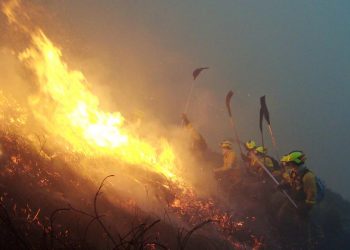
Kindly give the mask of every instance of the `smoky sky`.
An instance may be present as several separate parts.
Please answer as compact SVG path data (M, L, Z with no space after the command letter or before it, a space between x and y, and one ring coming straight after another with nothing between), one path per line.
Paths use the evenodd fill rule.
M90 1L42 1L33 1L44 8L47 20L43 25L45 30L62 49L70 66L83 71L98 94L106 96L109 101L106 107L128 113L138 110L145 112L148 119L156 119L166 126L175 126L180 123L179 118L184 109L186 99L192 82L191 73L194 68L201 66L210 66L209 70L202 73L197 81L188 114L190 119L206 138L213 150L218 150L218 143L223 139L233 137L224 103L226 93L232 89L235 93L232 102L235 123L242 140L254 139L260 142L258 126L259 97L265 94L280 155L295 149L303 149L307 155L307 166L327 182L328 187L339 192L346 198L350 198L349 188L350 168L348 163L350 118L349 113L350 81L350 1L270 1L195 0L179 1L153 0L114 1L110 0ZM265 130L266 141L270 140ZM275 153L270 146L270 154Z

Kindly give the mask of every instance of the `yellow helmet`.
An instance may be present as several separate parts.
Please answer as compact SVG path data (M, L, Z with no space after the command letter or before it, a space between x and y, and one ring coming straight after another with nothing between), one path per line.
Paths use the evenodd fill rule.
M284 155L280 158L280 162L285 163L288 161L288 155Z
M255 148L255 151L258 153L262 154L266 154L267 153L267 149L266 148L262 146L259 146Z
M232 147L232 142L228 140L225 140L220 144L221 148L226 148L231 149Z
M256 142L252 140L250 140L246 142L245 145L246 149L248 150L252 150L256 148Z

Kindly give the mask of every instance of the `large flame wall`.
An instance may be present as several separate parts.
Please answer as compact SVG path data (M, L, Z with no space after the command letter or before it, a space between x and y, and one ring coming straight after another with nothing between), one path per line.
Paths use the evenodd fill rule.
M123 116L118 112L110 113L102 111L99 106L99 99L88 88L88 82L82 72L75 70L70 70L67 64L63 61L61 50L51 42L42 30L36 27L31 27L18 16L22 10L20 1L15 0L3 5L2 11L7 17L9 22L30 38L30 45L18 55L19 60L32 72L39 90L38 94L30 97L29 102L32 111L35 117L48 133L64 140L69 146L70 150L90 156L103 156L114 157L123 162L140 166L163 175L173 180L180 180L175 161L175 154L166 139L161 138L152 143L141 139L125 125Z

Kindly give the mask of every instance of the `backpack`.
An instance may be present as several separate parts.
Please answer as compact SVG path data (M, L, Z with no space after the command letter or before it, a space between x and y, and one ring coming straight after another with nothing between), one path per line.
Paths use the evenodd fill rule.
M316 186L317 188L316 199L316 203L320 203L324 198L326 189L326 185L324 181L317 176L315 175ZM303 177L306 173L311 172L309 169L305 169L304 173L303 173L301 178L303 178Z

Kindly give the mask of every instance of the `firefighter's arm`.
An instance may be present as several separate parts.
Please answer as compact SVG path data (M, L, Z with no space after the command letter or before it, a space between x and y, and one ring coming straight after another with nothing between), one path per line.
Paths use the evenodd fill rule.
M316 203L316 199L317 189L316 180L315 176L311 173L308 173L304 176L303 181L304 191L306 195L306 198L305 203L310 205L314 205Z
M232 168L232 162L233 158L232 158L231 154L229 154L224 158L224 162L222 167L214 169L214 172L219 172L228 170Z

